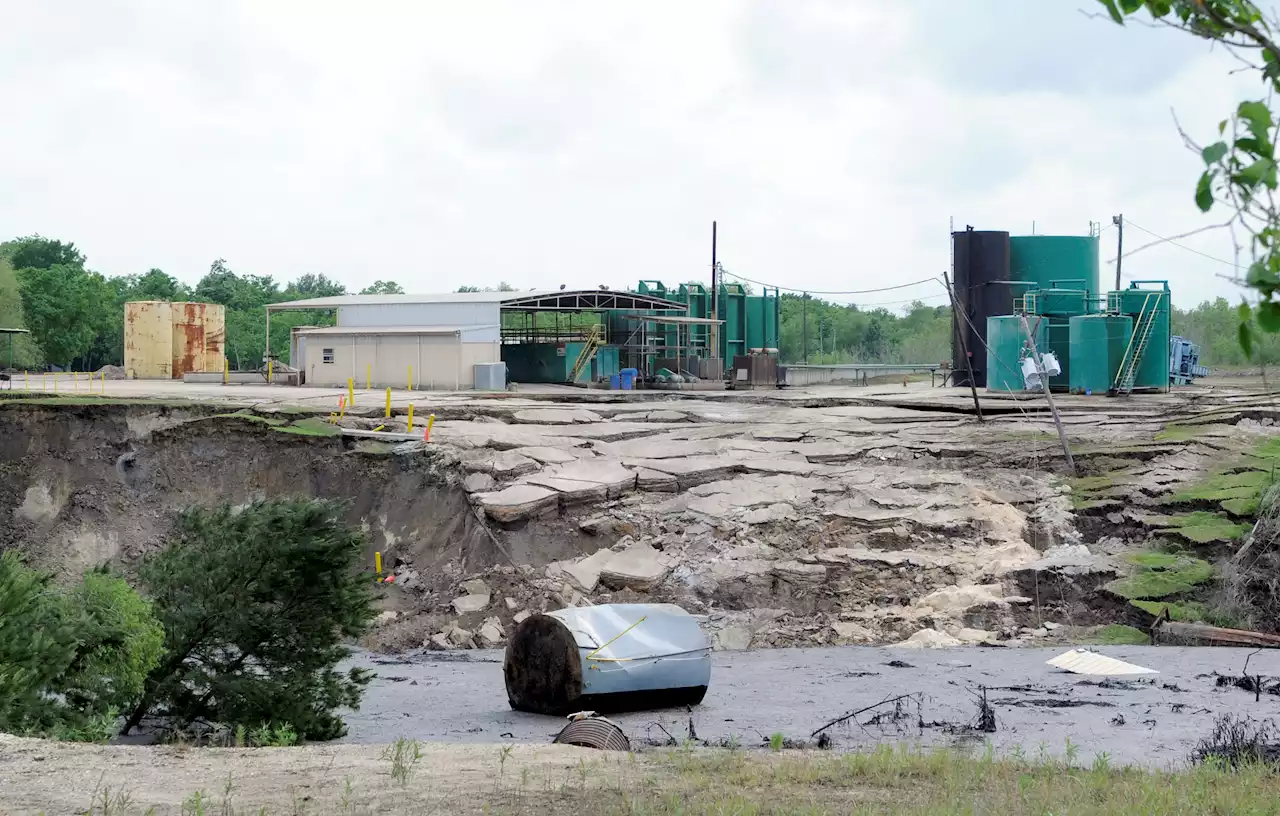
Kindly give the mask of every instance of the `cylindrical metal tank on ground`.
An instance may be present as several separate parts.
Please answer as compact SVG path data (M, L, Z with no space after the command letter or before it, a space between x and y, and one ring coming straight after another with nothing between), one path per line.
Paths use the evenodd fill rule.
M988 317L986 326L987 344L985 367L987 372L986 387L988 391L1021 391L1026 388L1021 366L1022 357L1030 355L1021 315L1004 315ZM1048 318L1027 314L1026 319L1041 352L1048 351Z
M132 379L170 379L172 375L172 326L171 303L166 301L140 301L126 303L124 309L124 365L126 376Z
M1095 295L1100 291L1099 276L1099 239L1093 236L1061 236L1033 235L1010 237L1009 242L1010 275L1012 280L1036 284L1041 289L1051 289L1059 287L1084 289Z
M970 383L964 352L967 345L973 370L975 386L986 386L988 374L986 346L988 317L1011 314L1016 287L1010 287L1009 233L1000 231L978 231L970 229L953 233L954 294L960 314L953 313L952 349L954 386L966 386ZM958 340L962 335L965 345Z
M1133 388L1144 389L1169 389L1169 349L1171 334L1171 296L1167 281L1134 281L1129 289L1108 293L1109 309L1132 317L1134 339L1130 345L1135 345L1140 341L1145 312L1153 315L1151 329L1147 336L1144 350L1133 383ZM1141 288L1145 286L1159 288Z
M179 379L189 372L220 372L224 369L225 307L220 304L191 302L172 303L172 378Z
M1069 389L1072 394L1090 393L1103 394L1110 390L1113 386L1132 333L1133 319L1126 315L1095 314L1072 317L1069 322L1070 352Z

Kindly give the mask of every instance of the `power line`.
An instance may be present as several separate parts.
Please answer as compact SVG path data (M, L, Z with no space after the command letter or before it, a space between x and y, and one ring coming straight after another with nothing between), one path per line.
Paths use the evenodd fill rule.
M783 291L821 295L850 295L871 294L888 291L903 289L929 282L938 282L937 276L903 284L865 290L841 291L824 291L781 286L748 278L726 270L721 266L720 271L724 274L732 277L738 280L766 287Z
M1126 258L1146 249L1164 244L1168 244L1183 250L1200 256L1235 268L1237 263L1216 257L1178 243L1177 240L1205 231L1219 228L1224 225L1211 225L1203 227L1170 237L1164 237L1126 218L1125 224L1135 228L1159 240L1157 240L1123 253L1122 258ZM1107 264L1114 264L1117 259L1113 259Z

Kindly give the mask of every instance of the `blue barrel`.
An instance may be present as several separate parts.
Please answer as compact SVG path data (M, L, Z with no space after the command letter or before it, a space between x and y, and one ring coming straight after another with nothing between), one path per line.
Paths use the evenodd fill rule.
M621 371L619 375L621 383L621 390L633 390L635 376L637 372L635 368L628 368Z
M609 390L619 390L621 387L621 374L613 374L609 376Z

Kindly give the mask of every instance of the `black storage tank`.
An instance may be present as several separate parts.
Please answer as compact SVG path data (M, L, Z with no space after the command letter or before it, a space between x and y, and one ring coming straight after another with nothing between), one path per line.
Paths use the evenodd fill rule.
M952 352L954 385L967 387L969 383L968 367L965 360L965 350L960 341L962 335L967 345L973 372L974 386L986 387L986 328L988 316L1008 315L1012 313L1016 287L1010 285L1010 233L1003 231L978 231L968 227L965 231L953 233L954 294L960 314L953 312Z

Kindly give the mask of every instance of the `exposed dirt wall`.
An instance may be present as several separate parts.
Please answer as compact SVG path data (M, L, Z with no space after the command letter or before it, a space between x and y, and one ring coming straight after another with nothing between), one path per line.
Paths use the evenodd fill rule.
M397 558L413 562L427 584L435 573L470 573L507 560L481 526L458 483L456 463L448 454L418 451L407 455L361 448L342 438L283 433L253 419L211 415L208 410L146 406L0 404L0 549L18 548L35 564L66 576L107 561L128 568L142 555L161 546L177 511L186 506L249 501L261 497L308 496L349 501L349 519L369 532L369 550L383 550L390 567ZM529 525L504 546L527 563L544 563L578 553L570 540L562 544Z

